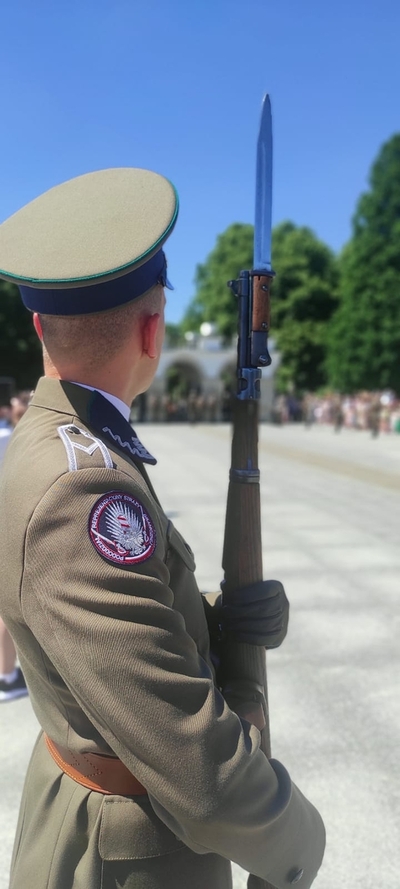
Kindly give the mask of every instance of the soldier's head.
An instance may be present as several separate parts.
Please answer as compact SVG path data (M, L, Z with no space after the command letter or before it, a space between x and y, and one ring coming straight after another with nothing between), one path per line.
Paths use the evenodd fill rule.
M156 285L142 296L128 303L103 312L72 316L65 316L34 313L33 318L35 329L42 343L44 364L46 375L74 381L90 382L108 391L106 386L100 385L98 375L111 379L118 373L135 382L135 395L149 386L157 368L163 342L165 329L164 316L165 297L162 285Z
M178 211L178 199L174 186L163 177L150 171L131 168L119 168L87 174L57 186L33 201L0 226L0 276L18 284L24 304L33 312L35 328L43 343L46 374L89 384L110 391L104 383L127 374L132 383L136 379L135 395L149 385L158 363L164 334L164 287L170 287L166 272L166 261L162 246L174 227Z

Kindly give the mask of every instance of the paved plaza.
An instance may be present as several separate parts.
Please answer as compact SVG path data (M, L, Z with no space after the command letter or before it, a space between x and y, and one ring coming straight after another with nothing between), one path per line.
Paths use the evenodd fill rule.
M319 808L327 826L327 853L315 886L320 889L399 889L400 871L397 859L400 846L400 677L400 622L399 597L400 559L400 435L386 435L373 440L368 433L345 430L336 435L330 427L277 426L263 425L260 432L260 465L262 476L262 509L265 576L283 580L292 606L289 635L281 649L268 654L268 667L273 755L287 766L293 779ZM164 508L196 552L198 585L205 590L217 590L221 577L221 558L231 430L225 425L167 425L138 426L139 436L160 461L149 471ZM24 773L38 727L28 698L0 705L1 756L0 761L0 889L7 889L9 861ZM235 866L235 889L245 889L247 876Z

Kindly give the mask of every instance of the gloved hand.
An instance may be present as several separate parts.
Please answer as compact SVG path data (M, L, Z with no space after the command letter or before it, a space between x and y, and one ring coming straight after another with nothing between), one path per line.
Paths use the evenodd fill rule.
M218 616L222 639L231 637L240 642L262 646L268 649L277 648L283 641L287 632L289 613L289 604L282 584L276 580L266 580L237 590L230 594L228 603L222 594L222 602ZM223 582L221 588L223 592Z

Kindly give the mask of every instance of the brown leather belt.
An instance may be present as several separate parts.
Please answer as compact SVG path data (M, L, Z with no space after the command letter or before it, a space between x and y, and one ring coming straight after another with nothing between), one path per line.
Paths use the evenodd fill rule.
M132 774L119 758L90 753L73 753L68 749L57 744L44 733L44 738L48 749L52 757L61 770L75 781L87 788L104 794L128 796L143 795L147 793L145 788Z

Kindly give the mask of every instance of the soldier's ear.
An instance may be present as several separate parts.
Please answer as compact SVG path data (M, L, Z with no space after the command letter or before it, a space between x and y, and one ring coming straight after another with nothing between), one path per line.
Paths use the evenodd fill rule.
M40 341L43 342L43 335L41 322L40 317L36 311L33 315L33 324L37 335Z
M160 350L159 333L161 322L161 316L158 312L144 317L142 325L142 348L144 353L151 359L158 359Z

